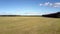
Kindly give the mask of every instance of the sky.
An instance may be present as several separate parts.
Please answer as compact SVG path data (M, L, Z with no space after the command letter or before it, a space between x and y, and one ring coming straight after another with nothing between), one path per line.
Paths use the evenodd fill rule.
M41 15L45 14L54 13L60 11L60 0L0 0L0 15Z

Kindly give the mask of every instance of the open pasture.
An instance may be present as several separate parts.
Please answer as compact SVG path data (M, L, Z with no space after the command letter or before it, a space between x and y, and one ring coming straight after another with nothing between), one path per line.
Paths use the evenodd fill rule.
M51 18L39 17L0 17L0 34L60 34L60 18Z

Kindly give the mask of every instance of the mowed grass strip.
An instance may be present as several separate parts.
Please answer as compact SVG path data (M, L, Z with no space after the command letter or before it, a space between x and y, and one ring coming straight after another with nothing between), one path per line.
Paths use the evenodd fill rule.
M50 18L38 17L0 17L0 34L60 34L60 18Z

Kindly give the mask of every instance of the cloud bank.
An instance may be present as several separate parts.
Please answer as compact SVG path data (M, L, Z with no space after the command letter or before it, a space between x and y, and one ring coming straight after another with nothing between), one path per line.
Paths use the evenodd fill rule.
M37 12L26 12L21 15L41 15L41 13Z
M53 7L60 7L60 2L53 3L47 2L40 4L40 6L44 6Z

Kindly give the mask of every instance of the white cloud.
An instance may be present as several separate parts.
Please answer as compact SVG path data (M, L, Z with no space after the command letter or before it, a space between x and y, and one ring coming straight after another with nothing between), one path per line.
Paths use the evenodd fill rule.
M41 6L45 6L56 7L60 7L60 2L53 3L47 2L44 3L39 5Z
M54 4L50 3L49 6L52 6Z
M47 2L43 4L45 5L46 6L47 6L51 3Z
M41 7L43 4L40 4Z
M28 12L24 13L24 15L41 15L41 13L37 12Z
M60 7L60 3L54 3L53 7Z

